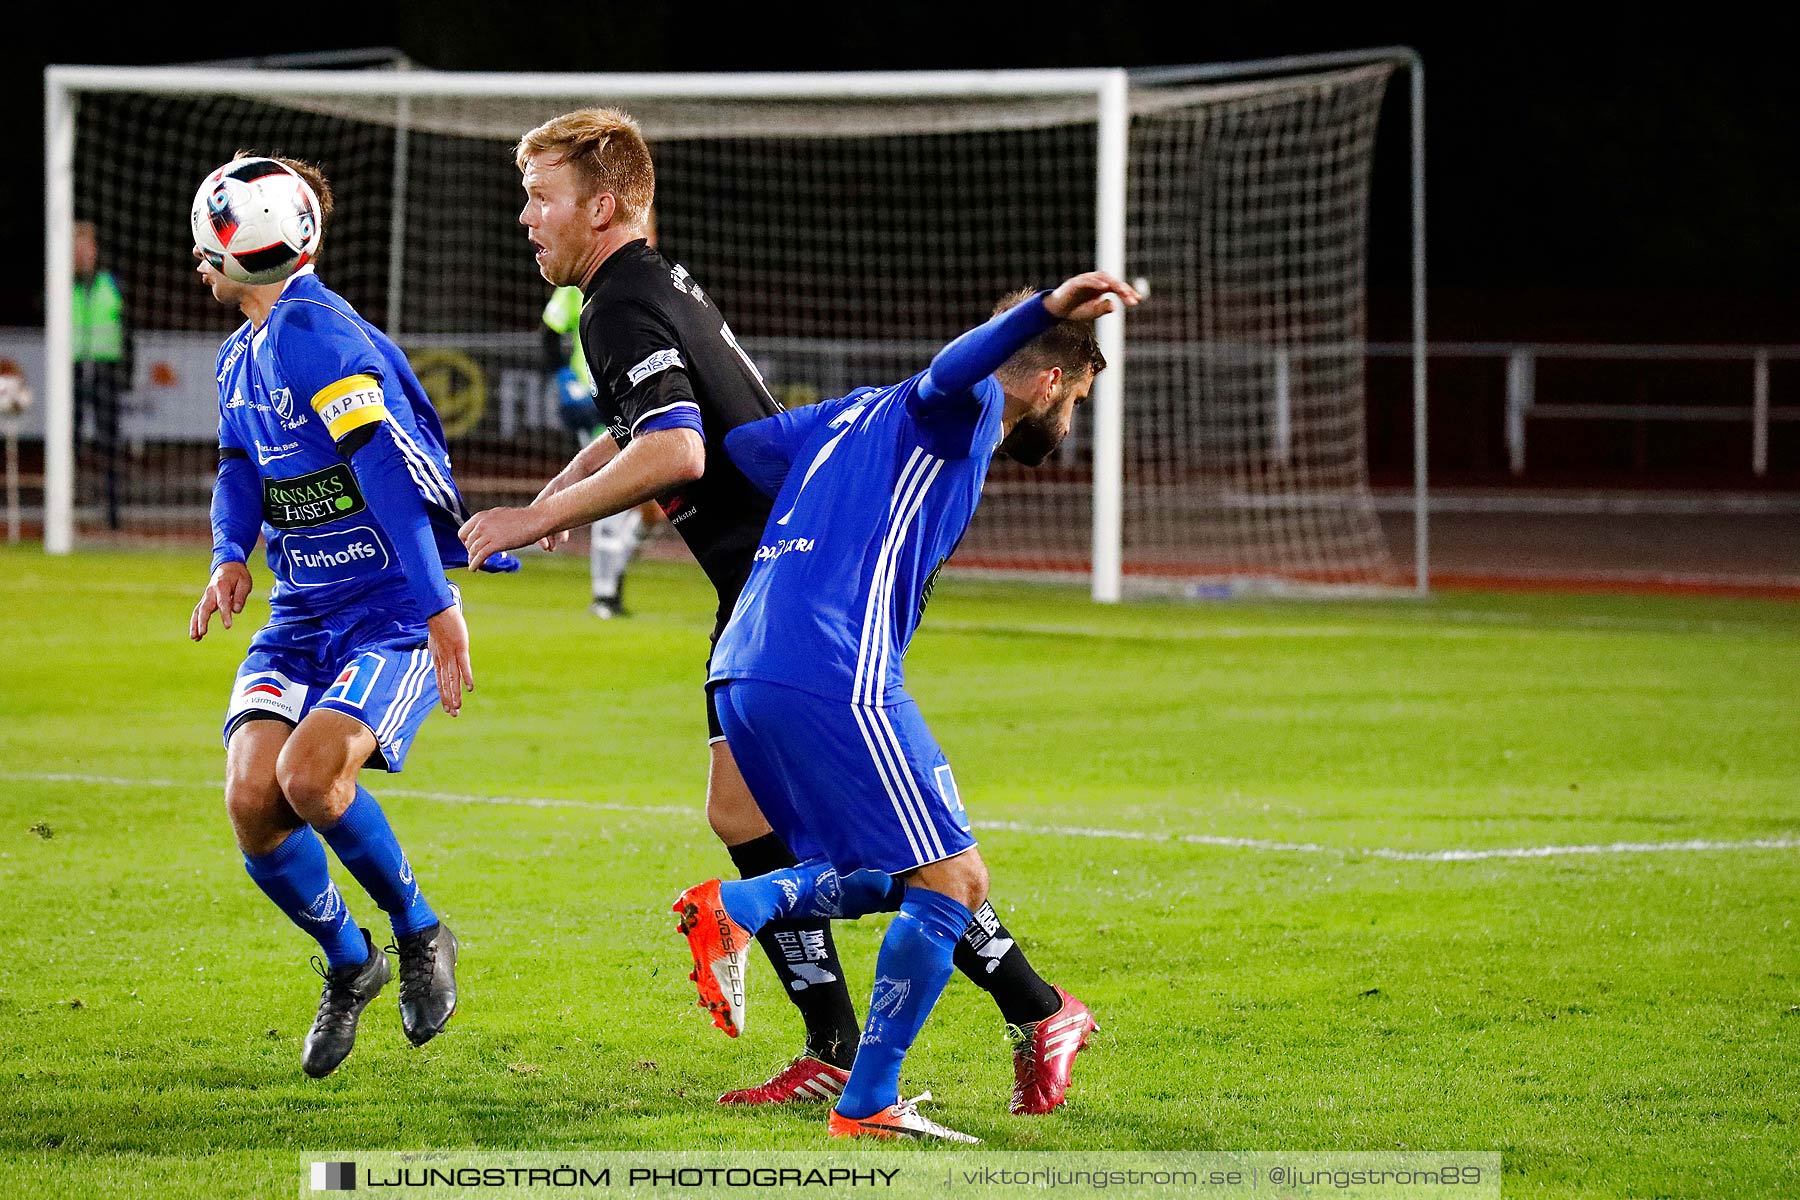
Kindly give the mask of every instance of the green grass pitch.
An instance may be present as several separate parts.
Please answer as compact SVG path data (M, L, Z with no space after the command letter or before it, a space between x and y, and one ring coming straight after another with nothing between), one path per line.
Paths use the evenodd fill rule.
M1446 595L1427 602L1093 607L1077 592L951 580L940 590L907 666L911 687L950 755L993 871L993 900L1043 973L1089 1001L1103 1025L1063 1112L1027 1121L1004 1113L1011 1072L998 1020L985 995L955 979L908 1062L906 1086L936 1093L933 1116L1006 1149L1499 1149L1508 1195L1800 1195L1800 607L1747 601ZM749 1031L728 1042L695 1006L668 902L679 888L728 866L703 820L704 732L699 694L709 595L692 564L645 563L632 582L637 618L600 624L585 616L583 563L534 557L523 576L465 582L478 685L461 719L430 719L403 777L370 776L432 900L463 937L463 1007L447 1034L420 1052L405 1045L390 992L369 1008L355 1055L325 1082L301 1076L297 1051L318 995L306 944L246 879L221 807L218 726L234 665L262 615L268 571L238 628L190 645L184 627L205 572L202 554L86 554L62 561L14 549L0 566L0 1195L293 1195L295 1152L311 1148L820 1148L823 1111L720 1111L715 1095L775 1069L799 1045L798 1022L753 959ZM873 920L839 931L860 1008L881 929ZM1600 852L1454 859L1437 852L1583 846ZM1615 844L1692 841L1724 845L1644 854ZM381 933L381 914L350 883L353 911Z

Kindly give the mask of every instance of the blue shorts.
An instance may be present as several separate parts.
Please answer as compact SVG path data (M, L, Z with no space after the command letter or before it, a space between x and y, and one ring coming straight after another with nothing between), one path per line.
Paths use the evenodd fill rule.
M779 684L739 679L714 684L714 701L732 754L767 820L800 860L822 854L843 874L866 867L895 875L954 856L976 845L948 762L910 697L879 707L827 699Z
M271 718L296 726L315 707L338 711L362 723L376 736L377 750L366 765L397 773L421 724L437 703L436 673L429 652L426 624L365 610L268 624L254 636L234 684L222 735L227 744L238 726L249 720Z

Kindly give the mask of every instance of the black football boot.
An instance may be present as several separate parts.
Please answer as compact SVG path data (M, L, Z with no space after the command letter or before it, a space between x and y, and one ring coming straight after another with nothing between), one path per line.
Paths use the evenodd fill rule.
M354 1046L359 1018L363 1010L392 978L392 970L386 955L374 947L367 929L361 931L368 950L368 958L363 964L327 970L315 957L314 965L325 981L316 1018L303 1044L302 1065L307 1075L317 1079L327 1076L349 1055Z
M421 1046L440 1033L456 1010L458 996L455 972L459 944L447 924L440 922L420 932L397 939L400 973L399 1007L404 1031L413 1046Z

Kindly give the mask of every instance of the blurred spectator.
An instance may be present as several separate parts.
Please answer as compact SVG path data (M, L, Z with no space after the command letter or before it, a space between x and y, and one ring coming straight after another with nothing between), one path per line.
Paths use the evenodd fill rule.
M76 443L88 451L88 469L101 472L108 528L120 529L119 496L120 402L131 378L130 335L126 325L122 292L112 273L99 269L99 250L96 228L92 221L74 222L73 269L72 357L74 381Z

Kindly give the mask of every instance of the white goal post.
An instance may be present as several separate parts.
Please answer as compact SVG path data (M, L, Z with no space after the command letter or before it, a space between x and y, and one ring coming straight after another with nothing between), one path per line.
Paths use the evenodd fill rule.
M521 502L572 448L546 395L537 319L547 293L525 252L509 145L527 128L568 108L616 104L637 116L658 159L661 247L708 288L783 400L795 404L918 371L941 340L980 320L1000 292L1096 266L1149 284L1144 308L1099 322L1105 370L1069 443L1038 473L999 463L959 561L972 568L1088 576L1096 601L1140 591L1206 594L1247 583L1285 588L1392 586L1401 582L1369 495L1363 413L1368 236L1374 138L1390 76L1403 69L1411 79L1415 505L1413 587L1426 591L1422 68L1412 50L1388 49L1186 68L898 73L579 75L51 66L46 72L45 549L66 554L79 542L204 536L209 367L198 365L237 320L197 294L186 255L186 198L207 167L241 147L321 161L339 192L339 210L321 256L321 275L402 344L443 410L460 478L472 503ZM77 217L97 222L103 267L118 267L138 348L120 455L124 519L97 529L94 450L71 370L72 236Z

